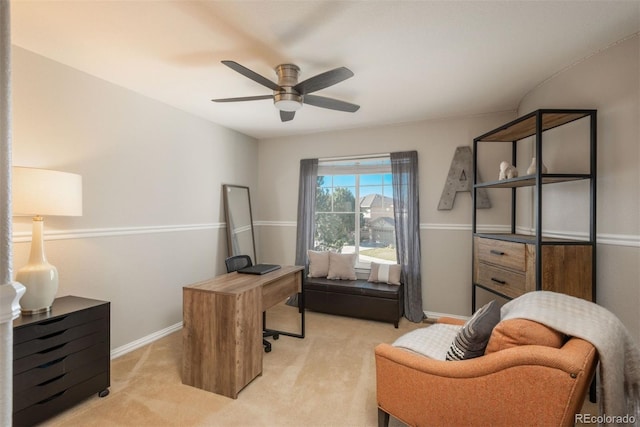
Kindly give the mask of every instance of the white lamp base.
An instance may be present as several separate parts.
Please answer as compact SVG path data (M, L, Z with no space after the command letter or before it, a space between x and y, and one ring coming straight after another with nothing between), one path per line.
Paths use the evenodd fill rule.
M16 277L16 281L24 285L27 290L20 300L21 310L22 314L35 314L49 311L54 300L58 289L58 273L56 267L47 263L46 264L34 265L29 264L19 270Z
M25 266L18 270L15 280L25 286L26 292L20 300L21 310L22 314L35 314L49 311L54 300L58 289L58 273L56 267L48 263L44 254L43 237L43 222L42 217L34 217L33 224L32 243L29 263Z

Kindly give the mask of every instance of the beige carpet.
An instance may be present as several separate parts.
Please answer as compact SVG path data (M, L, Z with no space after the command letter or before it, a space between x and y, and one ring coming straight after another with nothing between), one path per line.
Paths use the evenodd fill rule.
M306 339L283 336L273 342L273 351L264 354L263 373L240 392L236 400L181 384L181 333L177 332L146 346L112 361L110 395L104 398L91 397L73 408L47 422L47 426L371 426L377 425L377 411L375 395L375 367L373 349L379 342L393 342L398 336L425 324L414 324L403 318L397 330L391 324L306 312ZM299 331L299 316L296 309L280 304L268 312L268 327L295 332ZM391 425L402 425L393 419Z
M273 342L273 352L264 354L263 374L242 390L236 400L181 384L181 333L175 333L112 361L111 370L111 393L105 399L94 396L44 424L48 426L147 426L151 427L174 426L319 426L377 426L377 410L375 394L375 367L373 349L380 342L392 342L402 334L427 324L414 324L403 318L398 330L389 324L307 312L306 338L302 340L285 336ZM280 304L268 312L268 326L283 330L298 331L299 319L296 309ZM587 404L584 409L587 413L596 414L594 405ZM404 425L392 418L389 426L398 427Z

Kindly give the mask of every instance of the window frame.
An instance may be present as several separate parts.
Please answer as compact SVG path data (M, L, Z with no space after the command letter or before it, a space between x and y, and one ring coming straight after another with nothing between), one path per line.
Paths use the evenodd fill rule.
M355 252L357 255L355 269L369 271L371 268L371 261L367 262L360 259L361 228L359 224L359 219L363 213L360 205L361 203L361 176L377 174L383 175L381 183L383 190L382 197L388 197L384 191L384 187L390 187L391 191L390 198L393 200L393 189L391 183L385 184L384 175L391 175L392 172L390 154L384 154L382 155L376 155L327 159L319 159L317 176L320 177L326 176L349 175L355 175L354 193L355 201L354 212L345 212L333 211L333 192L337 188L351 188L351 186L334 186L333 180L331 184L332 194L331 202L332 210L330 213L343 214L353 214L355 223L354 238ZM317 206L313 217L318 214ZM395 220L394 222L394 236L395 234ZM393 211L390 217L394 217ZM393 201L390 206L393 208Z

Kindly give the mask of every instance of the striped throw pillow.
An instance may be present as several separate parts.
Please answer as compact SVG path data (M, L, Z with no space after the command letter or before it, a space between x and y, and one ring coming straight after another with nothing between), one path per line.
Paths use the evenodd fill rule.
M500 309L495 300L493 300L475 312L471 319L468 320L458 333L446 355L446 360L466 360L484 355L485 350L492 332L494 328L500 320Z

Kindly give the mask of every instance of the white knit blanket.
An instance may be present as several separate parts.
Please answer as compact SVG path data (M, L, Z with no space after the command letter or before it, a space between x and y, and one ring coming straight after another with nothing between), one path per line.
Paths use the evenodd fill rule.
M640 350L626 328L616 316L601 306L575 297L548 291L539 291L527 293L507 303L501 308L501 320L516 318L524 318L544 324L567 335L581 338L592 343L598 352L600 363L598 396L600 407L599 419L604 422L601 424L620 425L617 417L635 417L631 420L636 426L640 425Z

